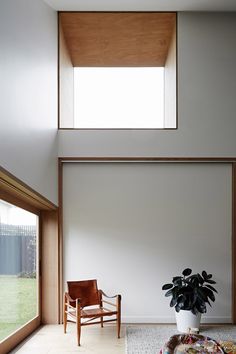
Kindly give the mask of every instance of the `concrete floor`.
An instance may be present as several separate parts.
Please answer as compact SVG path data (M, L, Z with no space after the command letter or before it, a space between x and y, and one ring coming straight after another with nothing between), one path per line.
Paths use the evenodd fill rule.
M117 340L116 333L116 329L115 325L108 324L101 328L96 325L83 327L81 333L81 345L79 348L77 345L76 331L75 324L71 323L68 323L68 327L66 335L63 332L63 325L45 325L35 332L26 340L12 351L9 353L26 354L63 354L70 353L117 354L125 354L125 327L123 324L121 331L121 338Z
M125 339L126 326L122 324L121 331L121 337L119 340L116 336L116 324L104 324L104 328L102 328L98 325L82 327L81 332L81 346L77 347L76 327L74 323L68 323L67 332L65 335L63 331L63 325L46 325L41 327L11 352L11 354L59 354L74 353L101 354L125 354L125 345L126 337ZM227 340L227 334L230 326L231 336L233 332L235 337L235 326L231 326L218 325L201 325L202 330L210 329L217 330L216 334L222 332L224 339Z

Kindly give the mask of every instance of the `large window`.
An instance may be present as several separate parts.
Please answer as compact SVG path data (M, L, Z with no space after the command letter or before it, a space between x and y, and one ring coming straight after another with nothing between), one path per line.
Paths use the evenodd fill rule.
M35 317L39 314L38 283L38 216L21 208L15 206L0 199L0 341L3 340Z
M74 68L74 128L164 128L164 68L153 67L155 68Z
M61 12L59 16L60 31L59 70L59 86L60 112L59 127L69 129L177 129L176 106L176 13L91 13Z

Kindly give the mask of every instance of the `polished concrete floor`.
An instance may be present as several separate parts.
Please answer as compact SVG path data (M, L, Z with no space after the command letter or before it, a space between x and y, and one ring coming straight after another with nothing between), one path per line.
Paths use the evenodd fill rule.
M116 333L116 326L113 324L105 324L103 329L98 325L83 327L81 333L81 346L77 347L76 326L72 323L68 323L67 333L65 335L63 329L63 325L46 325L41 327L10 353L13 354L64 354L68 353L107 354L125 354L125 335L126 329L125 325L122 325L121 330L121 338L117 340ZM227 339L226 335L229 331L228 326L216 325L202 325L202 330L214 329L218 333L222 333L226 341ZM236 333L235 326L231 326L231 332Z
M115 325L108 324L102 328L98 326L88 326L82 328L81 337L81 345L79 348L77 345L75 324L71 323L68 323L68 329L66 334L63 333L63 325L47 325L42 327L33 334L20 345L11 352L11 354L15 353L20 354L64 354L68 353L107 354L125 354L125 325L122 326L121 334L121 338L117 340L116 333L116 329Z

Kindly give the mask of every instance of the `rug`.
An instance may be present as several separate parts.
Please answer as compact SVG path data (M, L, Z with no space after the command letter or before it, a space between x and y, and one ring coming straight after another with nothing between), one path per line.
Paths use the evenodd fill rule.
M178 334L178 332L175 325L145 325L141 326L127 326L126 331L126 354L159 354L160 350L168 339L170 337L175 334ZM214 339L217 341L222 340L231 340L236 341L236 326L228 325L223 325L209 326L203 325L200 331L200 334L205 335Z

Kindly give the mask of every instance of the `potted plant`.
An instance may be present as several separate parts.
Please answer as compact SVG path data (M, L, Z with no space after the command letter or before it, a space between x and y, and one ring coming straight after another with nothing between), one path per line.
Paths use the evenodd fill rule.
M215 298L214 292L217 293L217 290L211 285L216 283L212 278L212 274L208 274L204 269L200 275L199 273L193 274L191 268L187 268L182 271L182 276L176 276L172 278L172 283L165 284L162 286L162 290L167 290L165 296L171 296L170 306L175 308L176 319L177 325L177 329L181 332L188 332L190 328L198 328L199 330L200 324L201 314L207 311L206 304L209 304L211 306L210 300L214 302Z

